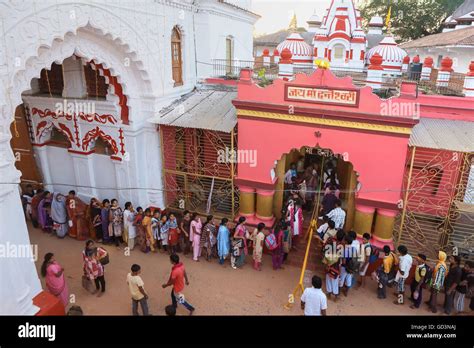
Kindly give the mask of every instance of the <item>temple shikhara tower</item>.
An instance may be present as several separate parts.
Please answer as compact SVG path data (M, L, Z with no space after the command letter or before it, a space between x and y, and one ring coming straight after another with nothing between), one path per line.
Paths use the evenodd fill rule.
M314 58L321 58L329 60L333 69L342 68L357 71L363 71L365 64L365 58L367 42L367 38L362 27L360 12L355 7L353 1L334 0L326 11L319 28L316 32L313 40L314 44Z

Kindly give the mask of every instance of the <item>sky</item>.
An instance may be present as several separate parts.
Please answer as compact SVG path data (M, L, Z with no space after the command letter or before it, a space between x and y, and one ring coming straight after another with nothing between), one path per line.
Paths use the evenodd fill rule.
M296 13L298 24L298 26L307 28L307 24L306 22L314 12L322 19L324 12L329 6L331 1L329 0L252 0L252 11L260 15L261 17L256 23L254 33L255 36L272 33L278 31L278 30L287 28L294 12ZM355 0L356 6L358 2L362 2Z

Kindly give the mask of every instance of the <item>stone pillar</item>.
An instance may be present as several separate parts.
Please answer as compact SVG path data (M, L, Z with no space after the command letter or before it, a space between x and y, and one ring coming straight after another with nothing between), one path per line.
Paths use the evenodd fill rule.
M402 73L406 73L408 70L409 65L410 61L410 57L407 55L406 55L403 60L402 65Z
M279 72L278 76L281 78L288 79L292 77L293 77L293 63L291 59L292 55L291 51L287 48L285 48L281 53L280 57L279 66Z
M253 217L255 214L255 189L250 187L240 185L239 189L240 193L239 203L240 202L239 214L240 216L249 217Z
M74 56L64 59L62 66L63 66L63 70L64 88L62 94L63 98L85 98L87 95L87 88L82 64L81 59Z
M276 48L273 53L273 62L277 64L279 63L280 57L279 51Z
M471 61L470 65L469 66L469 71L466 75L465 77L463 90L466 97L474 97L474 61Z
M437 87L447 87L449 83L451 72L453 71L452 66L453 62L451 58L447 56L442 59L441 63L441 67L438 73L436 84Z
M382 85L383 77L383 72L382 63L383 59L381 55L377 53L375 53L370 59L370 64L367 71L367 85L372 87L375 90L380 89Z
M379 247L383 247L385 245L389 245L393 250L393 239L392 239L395 220L396 215L398 214L398 210L391 210L378 208L376 213L375 224L373 235L373 240L375 245Z
M95 180L94 167L93 162L91 157L87 155L81 154L70 153L73 161L74 171L76 179L77 191L77 195L87 203L92 197L98 197Z
M422 69L421 74L420 80L430 80L430 77L433 65L433 58L428 56L428 57L425 58Z
M355 208L355 213L353 229L360 237L365 233L371 233L374 216L375 211L374 207L367 206L356 203Z
M48 160L48 147L46 146L34 146L34 150L35 154L39 160L39 164L44 182L45 182L44 189L50 191L50 192L54 192L54 186L47 183L51 183L53 182L50 170L50 168Z
M272 222L274 218L273 215L273 199L275 192L274 190L265 190L257 189L256 192L256 219L261 220L267 224L267 222Z
M265 67L269 67L270 65L270 58L271 58L269 54L269 51L266 47L263 51L263 66Z

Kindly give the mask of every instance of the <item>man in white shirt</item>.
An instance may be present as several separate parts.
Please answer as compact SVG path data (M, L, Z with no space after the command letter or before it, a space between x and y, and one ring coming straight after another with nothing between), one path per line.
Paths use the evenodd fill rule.
M301 299L301 309L304 310L304 316L326 316L327 304L327 298L321 288L322 286L322 282L321 278L317 276L312 276L312 288L306 288L303 293Z
M399 255L399 269L396 275L395 280L397 283L397 291L396 295L399 297L393 302L396 304L403 304L404 285L405 281L408 277L412 266L413 260L411 256L408 253L407 247L401 244L397 249Z
M338 200L335 203L335 208L330 211L327 215L328 218L334 221L336 226L334 227L337 229L341 229L343 228L345 223L346 213L341 207L341 202L342 201Z

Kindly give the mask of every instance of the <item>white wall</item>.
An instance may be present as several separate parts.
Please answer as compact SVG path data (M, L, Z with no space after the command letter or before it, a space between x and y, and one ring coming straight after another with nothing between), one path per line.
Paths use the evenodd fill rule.
M119 199L119 194L117 190L117 184L115 172L115 167L113 162L109 156L105 155L95 154L90 154L94 166L97 170L94 172L95 176L95 183L97 187L97 196L101 201L106 198L110 200L114 198ZM118 202L122 205L126 202ZM99 189L101 188L107 188L105 189Z
M469 47L454 47L450 48L442 47L422 48L414 49L405 49L410 57L411 61L415 55L420 55L420 62L423 63L424 59L429 56L433 58L434 62L434 67L439 69L438 62L438 56L448 56L453 59L453 71L466 74L469 70L469 65L472 59L474 61L474 47L473 46Z
M234 60L253 60L253 25L258 18L243 11L208 0L203 0L195 19L196 39L197 56L198 66L198 78L206 78L212 74L212 65L213 59L226 59L226 38L230 36L233 38L233 42Z

